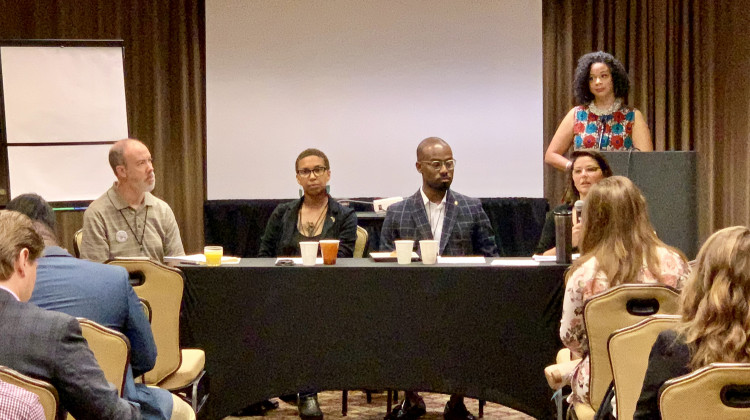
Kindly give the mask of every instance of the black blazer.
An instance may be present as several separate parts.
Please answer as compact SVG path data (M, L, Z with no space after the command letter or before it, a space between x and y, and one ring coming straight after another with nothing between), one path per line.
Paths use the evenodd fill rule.
M304 199L302 198L277 206L267 223L265 231L262 237L258 257L300 256L301 252L297 238L298 213ZM328 208L321 234L319 239L340 239L338 257L352 257L356 240L357 222L357 217L354 210L343 206L329 196Z

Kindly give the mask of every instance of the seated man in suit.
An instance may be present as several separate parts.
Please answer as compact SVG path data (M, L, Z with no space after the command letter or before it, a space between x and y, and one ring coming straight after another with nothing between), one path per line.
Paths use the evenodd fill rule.
M84 214L81 249L81 257L96 262L101 262L118 257L131 257L144 256L156 261L162 262L165 256L180 256L185 255L178 226L173 212L167 203L151 194L155 186L155 175L150 152L142 142L134 139L125 139L117 142L110 148L109 161L117 180L111 188L100 197L93 201Z
M462 195L450 189L454 172L455 162L450 146L441 138L431 137L422 141L417 148L416 170L422 175L422 187L413 195L405 200L388 207L381 233L381 245L384 250L393 250L395 239L413 239L416 247L420 239L433 239L439 241L439 255L451 256L480 255L491 257L498 255L490 222L479 200ZM403 402L388 415L389 419L415 419L427 412L423 400L416 392L407 392ZM471 420L475 417L469 413L464 404L462 396L453 395L445 407L444 418L448 420Z
M122 267L101 264L75 258L58 245L55 230L56 221L53 210L43 198L35 194L23 194L10 201L5 208L27 215L32 219L36 232L43 238L45 245L43 256L38 260L37 280L30 301L41 308L62 312L72 316L86 318L105 326L119 331L128 337L131 346L130 359L130 368L126 376L124 398L139 404L144 419L161 420L195 418L191 408L185 401L165 390L134 383L134 378L151 370L155 364L157 351L150 324L130 283L127 271Z
M45 310L27 302L31 296L36 281L37 261L44 249L43 239L35 232L30 218L15 211L2 210L0 214L0 335L2 343L0 347L0 363L26 375L51 383L57 390L62 408L72 414L77 420L96 419L141 419L138 406L118 397L114 387L108 383L95 358L82 335L80 326L75 318L63 313Z

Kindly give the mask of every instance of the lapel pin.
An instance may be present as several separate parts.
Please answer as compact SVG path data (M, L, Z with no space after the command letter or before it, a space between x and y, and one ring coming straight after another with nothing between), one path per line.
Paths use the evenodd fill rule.
M331 216L331 219L332 223L335 223L335 217Z

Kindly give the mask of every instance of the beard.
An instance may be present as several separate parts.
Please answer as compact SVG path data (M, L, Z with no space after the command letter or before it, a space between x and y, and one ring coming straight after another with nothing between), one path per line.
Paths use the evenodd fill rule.
M152 180L150 182L148 181L144 181L143 184L143 191L145 192L149 192L149 193L153 191L155 187L155 180L156 182L155 175L154 175Z
M427 184L432 188L438 191L443 191L443 192L447 191L450 187L452 182L452 178L447 180L441 179L431 182Z

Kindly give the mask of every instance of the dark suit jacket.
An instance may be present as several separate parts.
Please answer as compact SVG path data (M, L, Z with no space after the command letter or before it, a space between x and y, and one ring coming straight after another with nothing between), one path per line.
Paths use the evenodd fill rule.
M298 212L305 197L277 206L270 218L261 241L258 257L300 256L301 252L296 238L298 218ZM321 234L319 239L340 239L337 257L352 257L356 240L357 222L357 216L353 209L342 206L332 198L329 197L328 208Z
M490 222L479 200L448 190L446 199L444 219L439 250L439 255L452 256L475 255L482 255L488 257L498 256L498 251L494 240L494 236ZM420 239L433 239L421 192L417 191L414 195L400 202L388 207L381 233L381 249L389 251L395 249L394 241L398 239L414 239L416 248Z
M150 324L130 283L127 271L122 267L92 262L75 258L62 248L55 246L45 248L43 257L38 260L37 279L30 302L44 309L62 312L75 317L83 317L123 333L129 339L131 348L130 357L131 370L127 372L123 395L127 400L139 403L141 407L141 413L144 420L168 420L171 416L173 401L169 391L157 388L150 388L143 384L135 384L134 378L152 369L156 363L157 350Z
M77 420L96 419L141 419L139 409L118 396L116 391L106 380L83 336L79 325L76 319L66 314L41 309L32 304L17 301L8 291L0 289L0 365L7 366L29 376L49 382L55 387L59 395L62 407L73 415Z

